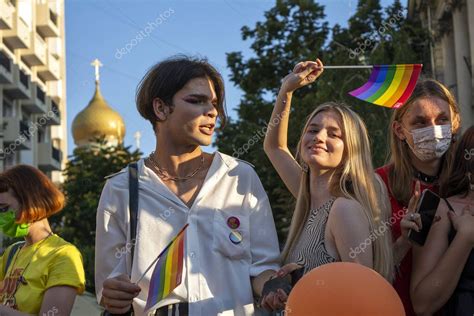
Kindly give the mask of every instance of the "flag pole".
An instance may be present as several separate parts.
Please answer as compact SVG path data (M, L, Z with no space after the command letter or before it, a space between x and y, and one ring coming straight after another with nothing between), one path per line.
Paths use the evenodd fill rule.
M154 263L158 261L163 254L172 244L184 231L189 225L189 223L187 223L173 239L167 246L166 248L162 250L162 251L154 260L149 266L139 279L135 282L134 283L138 285L138 284L143 278L149 270L150 270Z
M373 68L373 65L340 65L336 66L323 66L323 69L369 69Z

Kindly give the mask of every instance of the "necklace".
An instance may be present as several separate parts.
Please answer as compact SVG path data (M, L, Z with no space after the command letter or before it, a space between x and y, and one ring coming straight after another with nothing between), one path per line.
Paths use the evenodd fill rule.
M16 281L15 287L13 293L6 298L3 302L3 305L10 307L17 310L15 295L17 291L20 284L26 285L28 284L25 278L24 279L24 275L32 260L42 244L43 243L51 236L54 234L50 231L48 235L48 236L39 242L38 246L37 247L30 258L27 264ZM9 275L7 276L11 279L13 279L13 275L15 264L19 255L20 251L26 246L24 245L16 252L15 257L11 266Z
M199 167L196 169L190 174L183 177L176 176L172 176L164 169L160 167L158 163L154 160L153 156L155 152L153 151L148 157L148 159L154 168L157 172L158 176L164 180L179 181L185 181L190 179L196 175L202 168L204 164L204 157L201 153L200 163Z
M426 183L427 183L431 184L436 182L437 181L439 177L438 175L434 176L431 176L424 173L418 170L415 170L414 177Z

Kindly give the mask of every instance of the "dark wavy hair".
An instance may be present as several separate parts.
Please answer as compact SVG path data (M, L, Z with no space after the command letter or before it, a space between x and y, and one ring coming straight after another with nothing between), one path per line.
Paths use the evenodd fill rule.
M474 178L474 155L471 154L474 150L474 124L465 131L455 150L453 163L447 176L441 179L440 180L440 195L446 198L455 195L462 195L467 196L469 189L469 180L467 174L470 172Z
M177 55L160 62L153 66L146 74L140 82L137 88L136 97L136 102L137 108L142 117L149 121L156 132L156 124L159 120L156 116L153 109L153 100L159 98L173 109L172 99L176 93L180 90L191 80L197 78L208 78L213 84L217 99L217 103L216 107L221 128L225 126L227 120L227 116L225 106L225 99L224 82L222 77L215 67L210 64L206 59L202 58L191 57L183 55Z

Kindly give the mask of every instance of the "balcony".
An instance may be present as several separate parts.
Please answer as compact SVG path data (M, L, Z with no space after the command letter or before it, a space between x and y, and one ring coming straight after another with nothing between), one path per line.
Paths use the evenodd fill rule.
M4 148L8 147L11 151L18 150L27 150L31 149L31 143L30 136L28 131L29 127L27 122L23 121L18 117L3 117L4 127Z
M61 123L61 112L60 112L58 104L53 100L52 100L48 97L47 96L48 102L48 112L47 112L45 125L47 126L60 125Z
M51 103L51 110L55 115L55 119L56 117L58 121L58 125L60 124L61 114L61 112L59 106L56 102L52 100Z
M27 88L29 88L30 82L30 76L25 72L21 69L19 69L19 80L22 85Z
M48 1L41 1L36 4L36 23L38 32L44 37L55 37L59 36L58 19L57 13L54 12L49 6Z
M12 63L12 75L13 79L11 84L6 84L8 85L3 86L5 93L9 96L14 99L27 99L31 98L31 83L30 76L20 69L17 65Z
M38 143L38 166L41 170L46 171L57 171L61 170L62 151L54 146L50 143Z
M60 65L59 60L58 60L52 55L48 53L47 56L47 61L46 65L42 66L39 66L37 70L38 75L43 81L58 80L60 79Z
M62 39L58 37L50 37L46 38L49 53L59 59L63 54L62 49L63 51L62 43L63 45Z
M45 96L46 98L45 92L40 88L42 87L37 86L36 93L37 91L36 95L37 99L41 101L44 105L45 103Z
M0 51L0 84L11 84L13 81L13 76L12 71L13 63L6 53L1 50Z
M37 119L38 124L42 126L46 126L61 125L61 113L55 101L53 100L48 96L46 96L46 113L43 114L38 116Z
M63 100L63 93L62 80L59 80L55 81L49 81L45 84L47 84L47 88L48 94L56 103L59 103L62 98Z
M15 8L13 4L8 0L0 0L0 30L5 30L12 29L13 25L13 21Z
M47 46L46 42L42 39L40 35L35 32L32 32L31 43L30 47L27 49L21 49L20 52L22 59L27 65L31 66L35 66L46 65L47 59Z
M31 91L30 98L26 100L21 100L21 106L25 108L29 112L35 114L46 114L47 110L46 98L44 90L37 83L33 82L31 84Z
M13 26L11 30L3 30L3 40L7 46L11 49L19 49L28 48L31 43L31 31L25 21L19 17L17 12L15 12L13 20Z

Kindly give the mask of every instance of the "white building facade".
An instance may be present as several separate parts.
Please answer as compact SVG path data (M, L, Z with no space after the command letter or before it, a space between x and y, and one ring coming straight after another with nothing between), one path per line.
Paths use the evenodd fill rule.
M22 163L36 166L48 175L56 183L63 182L61 171L65 167L67 157L66 94L64 0L0 0L0 111L0 170Z
M473 51L474 53L474 0L408 0L408 17L412 19L421 19L423 26L430 30L433 37L434 42L431 47L431 60L434 78L442 82L453 91L460 106L463 130L474 124L474 77L472 76L474 60Z

